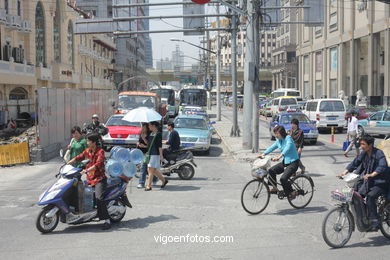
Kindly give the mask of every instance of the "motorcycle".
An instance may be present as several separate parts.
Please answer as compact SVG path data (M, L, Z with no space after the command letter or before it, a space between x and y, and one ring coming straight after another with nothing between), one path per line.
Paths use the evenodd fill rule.
M57 226L59 222L75 225L94 221L98 221L97 216L97 210L94 201L94 191L92 187L85 185L81 178L81 172L89 162L89 160L82 160L82 168L75 168L70 165L62 165L56 177L58 181L40 195L38 205L43 207L36 220L36 227L42 233L48 233L53 231ZM107 208L111 222L120 222L126 214L126 207L132 208L126 194L126 188L129 180L123 178L110 179L104 195L104 200L107 201ZM61 157L64 157L61 150Z
M170 163L166 166L161 166L160 170L163 175L169 176L172 174L177 173L180 178L184 180L188 180L192 179L195 173L195 167L197 167L196 163L194 162L194 158L192 152L185 148L183 148L171 154L172 158L168 158Z
M336 202L336 207L331 210L325 217L322 224L322 235L325 242L332 248L341 248L348 242L356 226L359 232L368 232L370 228L370 223L367 214L367 209L365 199L360 196L354 189L356 183L360 178L359 174L350 173L341 178L348 184L341 191L337 190L331 192L331 199ZM377 201L378 212L380 220L380 228L381 232L386 238L390 239L390 200L383 195L378 198Z

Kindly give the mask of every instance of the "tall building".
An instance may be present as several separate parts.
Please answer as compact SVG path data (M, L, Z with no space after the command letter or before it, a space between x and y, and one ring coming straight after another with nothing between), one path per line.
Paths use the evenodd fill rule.
M298 26L298 40L297 53L299 61L299 88L304 95L317 98L324 97L334 98L343 95L347 96L350 103L355 104L357 91L361 90L368 98L369 105L388 105L390 101L390 29L389 21L390 15L390 6L378 1L346 1L326 0L322 6L325 19L323 27L312 27Z
M172 62L169 58L165 58L165 60L163 59L157 61L156 64L156 69L159 70L173 70L173 66Z
M178 70L180 71L184 69L184 52L180 50L180 46L178 45L176 45L176 49L172 52L172 63L173 69Z
M35 113L34 107L35 103L35 91L38 87L57 88L90 89L113 89L113 66L112 62L116 48L115 44L110 38L103 35L74 35L74 24L76 19L81 16L87 16L86 13L81 12L65 1L59 0L19 1L0 1L0 51L0 100L0 110L8 110L10 118L16 118L23 112L31 114Z
M152 40L149 34L145 34L145 56L146 54L145 61L145 67L148 68L153 68L153 57ZM144 30L150 30L150 21L149 19L145 19L144 22ZM150 10L148 6L147 6L144 8L145 12L145 16L149 16L150 14ZM145 3L149 3L149 0L145 0Z
M297 88L297 69L298 71L296 56L296 52L297 38L296 40L297 26L294 24L286 24L287 23L297 21L297 9L281 9L277 19L285 24L283 24L279 25L275 28L276 32L276 45L272 54L272 72L273 76L272 87L273 90L280 88ZM282 7L296 6L296 1L291 0L278 1Z
M148 35L140 34L141 35L119 36L115 38L117 49L115 60L115 81L118 85L121 82L126 81L126 84L121 84L121 89L118 91L127 90L140 90L146 88L146 83L144 79L146 64L147 46L152 43L147 42ZM146 13L150 11L146 7L126 8L113 8L113 0L105 0L99 1L95 0L77 0L77 6L84 11L93 13L100 18L146 16ZM119 30L130 31L140 31L145 30L145 26L148 27L149 23L144 20L134 20L132 21L121 21L117 23ZM124 4L143 3L149 0L123 0L117 3Z

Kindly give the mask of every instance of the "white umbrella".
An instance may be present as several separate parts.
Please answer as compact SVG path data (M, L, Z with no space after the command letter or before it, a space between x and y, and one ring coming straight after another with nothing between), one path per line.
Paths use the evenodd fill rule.
M122 120L128 121L131 122L146 122L144 123L155 121L159 121L163 118L162 117L159 113L158 114L155 110L144 107L141 107L134 109L129 112L124 116Z

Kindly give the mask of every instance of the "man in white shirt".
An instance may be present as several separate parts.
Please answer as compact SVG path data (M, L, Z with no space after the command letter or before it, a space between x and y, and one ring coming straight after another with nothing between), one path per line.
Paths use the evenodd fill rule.
M351 141L351 142L344 153L344 157L348 157L348 153L352 150L353 146L355 146L357 155L355 156L357 156L361 153L357 144L358 138L358 124L357 113L356 111L352 111L351 116L348 121L347 140Z

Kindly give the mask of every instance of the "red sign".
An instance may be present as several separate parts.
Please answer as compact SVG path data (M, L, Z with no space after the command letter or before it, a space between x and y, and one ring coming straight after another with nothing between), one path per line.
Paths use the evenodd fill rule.
M209 0L192 0L192 2L194 2L198 4L205 4L211 1Z

